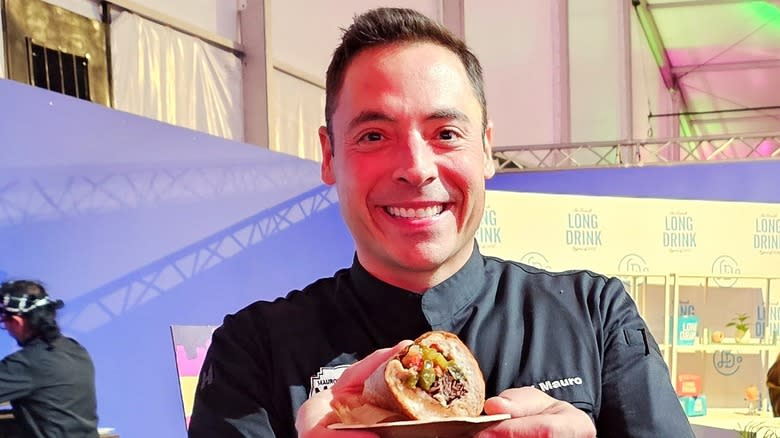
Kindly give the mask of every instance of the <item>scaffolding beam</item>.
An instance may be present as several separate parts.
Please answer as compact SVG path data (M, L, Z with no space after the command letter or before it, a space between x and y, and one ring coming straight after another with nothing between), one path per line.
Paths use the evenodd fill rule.
M745 135L729 135L595 142L494 147L493 152L498 172L583 168L622 167L656 165L687 164L698 162L780 159L780 132Z

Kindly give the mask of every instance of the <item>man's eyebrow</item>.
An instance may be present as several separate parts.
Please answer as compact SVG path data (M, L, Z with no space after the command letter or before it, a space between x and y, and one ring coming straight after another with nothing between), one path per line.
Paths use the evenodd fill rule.
M365 110L367 111L362 111L348 123L347 130L348 131L363 123L374 121L387 121L391 122L395 121L393 118L386 114L378 111Z
M435 111L428 116L426 120L452 120L464 122L469 122L469 117L463 112L455 108L444 108Z
M348 123L347 130L351 130L363 123L375 121L382 121L393 122L397 120L387 114L380 111L370 110L361 111L361 112ZM452 120L464 122L469 122L469 117L463 112L455 108L444 108L433 111L425 119L429 121L436 120Z

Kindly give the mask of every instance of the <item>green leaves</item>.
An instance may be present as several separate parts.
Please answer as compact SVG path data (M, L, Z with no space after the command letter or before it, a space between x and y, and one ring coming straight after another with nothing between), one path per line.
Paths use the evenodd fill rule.
M725 327L735 327L737 330L746 331L749 329L748 321L750 316L745 313L740 313L732 318L731 322L727 323Z

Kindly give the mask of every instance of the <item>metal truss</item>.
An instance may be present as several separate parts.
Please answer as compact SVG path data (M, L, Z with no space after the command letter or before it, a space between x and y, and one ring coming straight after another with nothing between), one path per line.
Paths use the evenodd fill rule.
M5 226L38 221L55 220L136 208L150 207L161 204L197 202L245 193L278 192L280 188L286 192L310 181L309 187L315 186L311 169L296 162L289 165L280 164L271 166L264 163L255 163L244 165L204 166L153 168L127 168L114 171L90 168L74 172L74 168L66 168L67 175L57 176L57 169L37 169L16 171L20 176L16 178L9 174L15 169L8 169L0 180L0 226Z
M534 170L638 166L682 163L780 158L780 131L775 133L743 135L634 140L614 142L602 142L538 145L506 147L495 147L493 153L498 172L509 172L523 170Z
M338 203L335 189L329 186L320 186L299 196L247 219L204 239L121 277L68 303L69 311L61 316L61 324L69 331L85 333L95 329L178 286L182 283L226 261L232 257L303 220Z

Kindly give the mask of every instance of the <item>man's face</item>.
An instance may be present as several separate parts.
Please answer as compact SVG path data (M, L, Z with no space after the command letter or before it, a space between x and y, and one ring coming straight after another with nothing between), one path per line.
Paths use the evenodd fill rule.
M443 47L429 43L409 43L369 49L355 57L347 70L332 120L332 145L324 127L319 130L323 151L322 177L326 184L336 184L343 216L355 240L358 258L367 270L386 282L415 291L421 291L443 281L463 266L471 254L474 234L480 222L484 208L485 182L494 172L491 150L492 127L483 134L481 108L463 67L456 55Z

